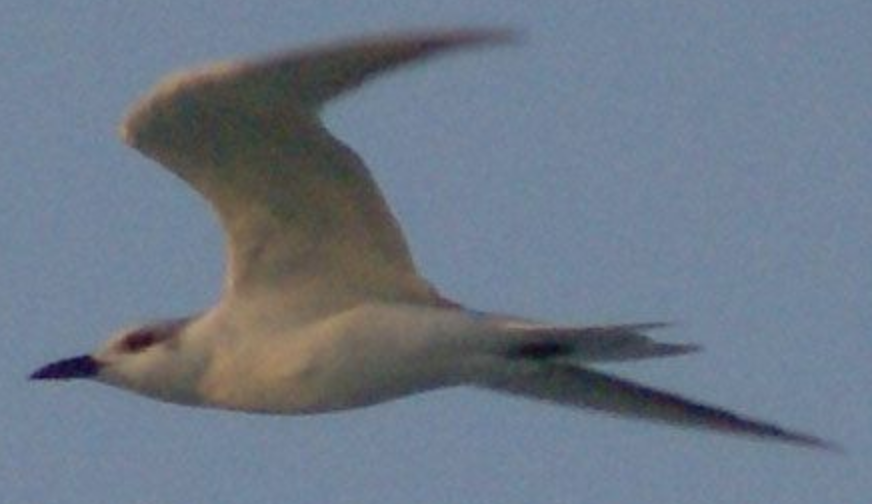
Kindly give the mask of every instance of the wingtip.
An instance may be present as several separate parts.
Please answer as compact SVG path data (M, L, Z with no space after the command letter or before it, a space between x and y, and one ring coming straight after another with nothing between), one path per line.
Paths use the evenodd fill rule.
M411 30L392 34L387 40L381 36L369 37L359 40L365 43L369 41L393 43L400 41L414 44L423 49L424 53L438 53L446 50L459 49L474 46L508 45L522 42L524 38L523 33L517 29L502 27L464 27L466 28Z
M465 44L468 43L475 44L479 43L494 44L506 44L523 42L526 37L522 31L514 28L504 27L474 27L470 28L461 28L453 32L453 37L457 42Z
M831 453L842 454L846 453L843 447L832 441L807 433L782 427L776 424L760 421L728 412L722 411L717 415L721 418L713 419L711 423L702 427L713 427L723 433L743 436L760 441L777 442L785 443L796 447L826 451Z
M371 37L364 37L361 42L371 41L393 43L400 41L410 42L426 48L424 52L441 52L442 50L482 45L482 46L515 44L523 41L525 37L522 31L513 28L503 27L462 27L450 29L426 29L410 30L392 34L387 38L383 35Z
M824 451L834 454L846 456L847 452L843 446L835 442L811 435L794 432L785 432L781 439L799 447Z

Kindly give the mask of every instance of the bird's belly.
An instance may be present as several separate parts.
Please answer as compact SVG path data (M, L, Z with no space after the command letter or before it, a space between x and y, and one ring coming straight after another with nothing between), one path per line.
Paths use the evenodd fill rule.
M237 376L221 379L223 383L233 385L216 388L209 396L211 405L222 408L274 414L313 414L369 406L405 396L455 384L451 378L450 363L440 363L433 359L417 359L414 355L393 353L388 355L358 354L343 352L342 356L319 352L303 357L308 352L300 352L291 359L276 359L277 355L262 358L260 368L232 374Z
M460 366L462 360L444 335L444 324L435 329L422 325L399 326L382 312L362 311L310 328L290 338L278 338L272 343L262 341L256 346L258 355L245 355L235 364L230 362L220 374L221 387L213 387L208 395L210 404L217 407L273 414L310 414L369 406L408 395L462 383L464 374Z
M291 413L317 413L364 407L451 385L446 373L435 370L429 373L421 373L421 365L414 369L406 363L387 362L381 363L368 360L358 362L346 362L344 366L320 369L318 365L297 376L292 386L288 388L288 396L293 404Z

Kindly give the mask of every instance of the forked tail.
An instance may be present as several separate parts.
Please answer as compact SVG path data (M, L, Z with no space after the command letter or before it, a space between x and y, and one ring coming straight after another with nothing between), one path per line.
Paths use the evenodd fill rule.
M520 322L514 324L507 322L503 327L506 337L500 339L507 342L506 355L512 358L526 358L536 360L560 360L578 363L587 362L611 362L683 355L701 350L698 345L659 342L642 333L669 326L664 323L649 323L580 327L568 327L537 325Z

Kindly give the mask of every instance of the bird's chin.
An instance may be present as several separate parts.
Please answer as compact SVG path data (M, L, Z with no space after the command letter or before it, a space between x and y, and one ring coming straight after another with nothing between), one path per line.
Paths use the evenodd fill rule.
M101 363L89 355L83 355L57 361L42 367L30 375L30 379L35 380L63 380L87 378L94 378L99 374Z

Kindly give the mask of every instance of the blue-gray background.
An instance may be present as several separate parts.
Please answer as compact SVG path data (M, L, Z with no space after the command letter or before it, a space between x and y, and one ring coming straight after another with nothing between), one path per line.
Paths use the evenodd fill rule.
M3 0L0 21L0 474L0 501L12 503L656 503L863 503L872 495L872 393L872 231L872 3L857 1L429 1L279 1L23 2ZM152 402L93 384L28 383L25 375L44 362L90 350L121 325L145 319L182 314L210 304L221 284L221 235L207 208L187 187L117 141L114 127L127 105L166 72L197 63L398 28L477 26L512 26L526 33L524 44L451 56L380 81L329 110L331 128L363 153L402 223L422 270L448 294L471 306L567 323L664 320L680 322L660 338L701 343L707 350L698 356L615 367L613 371L834 439L849 450L844 456L645 425L472 391L446 391L345 414L305 418L275 418L192 409Z

